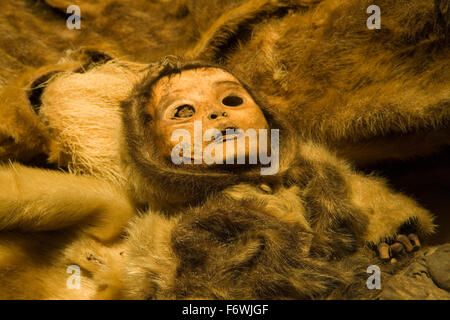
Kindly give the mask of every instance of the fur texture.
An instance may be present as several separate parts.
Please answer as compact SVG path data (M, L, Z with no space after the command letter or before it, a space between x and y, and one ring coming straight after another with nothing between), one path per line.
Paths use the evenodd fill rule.
M24 2L17 9L8 3L4 11L8 13L0 23L4 35L16 35L15 27L32 42L4 37L0 41L6 42L5 65L3 83L11 82L13 75L39 66L57 63L67 48L74 51L69 42L76 42L78 46L92 46L115 53L119 56L148 63L154 62L164 55L178 53L222 63L240 77L247 79L250 86L259 90L277 111L289 116L303 137L326 144L339 154L360 165L365 165L391 159L407 159L414 156L433 154L448 145L449 57L449 11L445 1L431 0L390 2L381 0L374 3L365 0L287 1L200 1L148 2L136 1L126 6L117 1L107 1L97 4L87 1L76 1L82 10L83 24L82 32L65 29L62 14L68 2L55 0L42 2L35 8L27 8ZM4 130L1 148L16 149L10 153L20 161L29 161L27 150L46 142L42 141L31 145L20 139L13 141L14 134L8 125ZM380 30L368 30L365 23L368 16L365 12L370 3L379 5L382 11L382 26ZM5 117L15 119L11 114L24 107L4 99ZM36 33L47 34L43 26L59 31L52 37L38 37ZM44 134L35 126L25 122L22 131L36 130L36 137ZM15 15L24 11L28 19L18 19ZM48 155L48 149L41 148L43 153Z
M88 177L75 176L64 173L24 167L19 165L0 167L1 194L0 199L0 282L1 286L0 299L83 299L94 298L96 293L105 289L105 281L110 282L108 270L121 262L121 245L120 236L123 232L127 223L135 212L125 193L104 182ZM81 271L81 290L71 290L65 283L70 275L66 271L70 265L77 265Z
M60 167L67 167L69 171L78 174L87 174L100 177L118 184L123 184L123 178L119 167L120 159L119 144L121 128L120 124L121 118L120 111L117 107L128 95L134 83L139 79L143 65L114 61L93 69L86 73L75 73L71 72L61 73L54 77L41 97L42 105L39 115L42 122L52 129L51 134L53 145L50 152L49 161L57 163ZM86 83L92 84L87 88Z
M432 231L432 223L428 213L409 200L393 194L384 186L380 186L387 201L373 205L369 202L358 203L359 199L346 192L348 203L342 200L330 207L328 193L311 195L310 186L319 185L329 191L343 188L339 176L342 172L331 171L335 181L316 176L316 167L330 168L329 161L336 161L326 151L313 145L305 145L309 154L314 150L315 157L296 169L298 182L290 181L289 186L272 185L237 184L218 194L211 194L203 205L172 213L171 217L154 211L135 217L125 232L125 226L134 214L134 210L125 194L105 183L92 178L18 166L2 168L0 174L1 186L14 186L14 192L2 192L1 221L0 297L19 299L105 299L240 298L262 299L285 298L374 298L373 293L366 290L364 269L371 264L383 265L365 245L394 236L400 227L414 220L410 226L423 236ZM69 276L65 270L72 265L80 266L81 273L81 290L68 290L66 283ZM401 205L403 217L392 223L390 215L382 212L392 212L396 205ZM368 178L363 187L370 194L372 181ZM384 265L383 272L392 272L392 266ZM408 258L404 258L395 268L401 268ZM374 234L369 233L372 227L377 230Z
M170 58L152 70L134 89L130 96L122 105L124 109L124 159L131 192L140 201L146 201L150 208L158 208L170 224L156 237L143 235L134 241L121 295L131 298L294 298L328 297L335 288L341 293L361 265L356 262L352 270L340 269L339 264L347 258L360 254L364 247L390 240L403 228L411 228L423 236L431 233L434 229L431 215L409 198L394 193L379 179L360 175L352 170L348 165L317 145L302 140L286 121L278 117L271 106L260 105L271 128L280 129L280 171L272 176L261 176L254 169L240 170L234 168L224 171L201 168L180 168L165 160L154 146L156 135L149 128L145 115L147 104L152 103L152 86L160 76L202 66L199 62L185 62ZM154 240L161 236L165 247L158 249ZM140 253L153 258L139 259ZM253 94L254 101L263 101ZM332 269L327 269L327 263L331 263ZM152 250L159 253L152 256Z
M218 195L202 190L204 206L181 211L187 215L171 217L148 215L130 227L125 260L120 256L122 241L106 246L89 235L57 236L51 233L22 234L38 220L41 230L52 230L56 220L58 229L79 225L77 219L70 219L70 201L78 203L80 194L99 183L111 203L126 201L124 196L102 183L70 177L68 187L54 188L63 195L72 187L80 191L59 211L69 211L67 223L42 210L35 218L14 192L1 201L17 206L17 222L9 221L11 206L4 211L3 267L0 276L4 297L42 298L65 297L84 298L107 297L147 298L230 297L332 297L334 288L342 295L370 256L363 247L391 237L402 227L414 227L424 235L433 230L430 215L412 200L390 191L380 179L363 177L351 171L345 162L339 161L316 145L303 142L295 156L300 161L289 163L279 178L269 180L231 181ZM213 25L200 14L201 3L181 3L174 12L154 10L153 4L137 4L145 11L160 14L149 27L147 18L138 21L141 30L160 30L140 42L128 35L134 31L116 27L112 34L108 22L136 21L139 11L109 0L105 5L103 18L94 18L98 7L85 11L88 22L96 34L77 37L80 44L107 38L120 44L121 53L131 55L136 48L141 60L153 61L165 51L177 52L176 40L188 43L195 37L207 41L192 47L197 57L208 51L207 57L227 66L263 94L274 114L289 115L301 136L327 143L339 153L360 164L433 152L448 143L448 9L441 2L419 1L405 7L405 2L381 3L383 28L380 32L364 30L366 1L324 1L320 4L301 2L299 8L292 3L269 5L264 0L242 5L232 1L222 17L217 1L207 5L213 9L207 18L219 18ZM117 171L117 147L103 129L117 128L119 100L129 92L129 79L139 79L139 74L114 63L81 70L86 64L78 62L63 68L64 73L45 79L49 90L40 95L42 117L55 124L53 137L32 113L33 103L27 93L34 82L55 68L37 74L33 70L4 91L1 99L6 124L2 131L2 159L33 160L32 156L44 153L55 163L70 167L72 171L97 175L106 171L104 178L120 184L123 175ZM79 131L83 126L72 115L64 113L62 121L46 110L57 110L60 102L54 99L61 91L88 79L77 93L66 91L82 106L95 106L101 111L111 110L104 127L78 141L75 135L64 130L68 123ZM68 42L61 42L56 51L50 48L59 39L46 39L34 47L27 44L0 54L16 69L2 70L2 84L6 84L16 71L56 62ZM73 263L83 266L88 277L79 296L65 290L65 266ZM188 181L173 171L155 182L130 170L138 183L134 190L144 201L149 194L142 193L142 186L171 188L174 181ZM58 176L24 170L22 182L30 191L36 184L30 176L60 185ZM202 256L213 257L232 241L227 257L231 264L223 266L207 259L181 261L180 257ZM109 80L111 101L88 89L98 79ZM85 217L98 210L98 192L93 192L77 215ZM272 275L276 270L280 276L264 282L251 271ZM99 158L99 149L89 147L94 140L108 142ZM19 22L2 22L1 27L36 22L30 12L30 19ZM199 288L194 282L197 268L206 271ZM31 39L37 38L31 25L21 27ZM46 1L59 11L67 4L63 1ZM45 189L32 198L46 204ZM298 247L290 248L291 243L272 240L292 237ZM311 275L310 290L305 290L304 275ZM259 183L269 186L273 195L260 191ZM119 230L130 215L126 215L112 230ZM195 243L197 234L212 243ZM169 199L162 191L151 199ZM32 282L36 275L50 282ZM23 281L33 284L27 291L23 290ZM205 34L203 38L192 29L196 26ZM156 43L159 33L168 43ZM254 19L260 12L267 16L265 20ZM302 245L310 236L313 247ZM252 285L241 280L248 273ZM15 126L23 116L25 126ZM290 205L280 203L280 199L290 199ZM42 243L44 249L36 248L32 243ZM94 114L82 112L90 121ZM143 226L153 227L151 235ZM66 110L77 111L65 103ZM361 61L371 61L372 68ZM207 276L212 274L220 275L215 279ZM230 288L237 280L240 286ZM221 210L225 205L234 210ZM421 87L434 88L426 92ZM208 232L204 224L212 225Z
M450 23L448 5L436 0L416 1L375 1L357 0L351 1L330 0L323 1L307 10L297 7L296 11L289 11L281 17L274 15L271 20L255 24L252 14L265 9L265 1L253 1L255 8L250 9L247 2L234 9L235 15L226 12L213 24L190 54L199 57L221 62L240 77L246 77L251 87L258 88L277 111L289 115L301 136L325 143L341 155L359 164L366 164L388 159L404 159L418 155L425 155L438 151L449 143L449 117ZM365 23L367 18L366 9L370 4L377 4L381 9L382 25L380 30L368 30Z
M280 169L276 176L261 176L253 170L243 171L185 170L172 167L158 156L158 149L150 148L155 138L153 133L142 128L143 112L150 98L141 91L149 89L158 75L183 66L183 62L167 58L160 64L151 66L123 104L124 135L122 139L127 182L132 184L131 196L152 208L147 214L136 216L125 232L123 227L136 212L127 195L108 184L97 179L17 166L2 169L0 176L2 186L14 186L12 191L4 192L1 200L2 260L0 277L3 298L122 298L145 299L184 298L241 298L255 299L284 298L330 298L340 296L356 298L371 298L374 293L368 293L360 275L367 262L379 263L376 257L367 251L370 246L393 237L406 226L424 237L435 229L430 214L410 199L389 190L382 181L355 173L348 165L317 145L303 141L287 122L262 103L262 109L270 126L281 130ZM83 274L82 289L77 293L68 290L63 280L68 265L80 265ZM25 290L22 283L38 273L42 282L32 282ZM178 190L177 201L166 204ZM198 61L187 65L202 66ZM41 243L39 250L32 243ZM355 282L362 285L352 289ZM215 182L219 176L222 184Z

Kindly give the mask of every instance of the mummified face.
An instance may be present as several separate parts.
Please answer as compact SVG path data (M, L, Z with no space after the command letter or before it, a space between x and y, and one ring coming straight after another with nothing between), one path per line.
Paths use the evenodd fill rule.
M154 120L154 130L158 138L159 150L166 157L182 156L192 162L183 163L211 164L211 157L218 163L228 163L232 159L248 159L253 154L270 150L270 141L269 137L260 140L260 135L268 130L268 124L261 110L247 91L233 75L221 69L215 68L201 68L190 70L160 79L153 87L152 100L148 106L148 113L152 115Z

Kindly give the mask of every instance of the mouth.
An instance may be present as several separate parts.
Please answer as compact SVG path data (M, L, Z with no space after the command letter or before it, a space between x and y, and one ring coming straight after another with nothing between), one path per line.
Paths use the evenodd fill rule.
M221 143L225 142L229 140L235 140L239 138L242 134L242 131L233 127L228 127L223 130L217 135L215 137L214 143Z

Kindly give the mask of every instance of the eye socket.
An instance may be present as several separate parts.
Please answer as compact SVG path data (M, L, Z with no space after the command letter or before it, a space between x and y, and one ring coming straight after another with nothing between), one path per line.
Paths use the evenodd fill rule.
M234 107L241 105L243 103L243 99L241 97L233 95L228 95L230 96L225 97L222 101L223 104L227 106Z
M184 105L182 105L176 108L175 113L173 116L173 118L188 118L193 116L195 112L195 110L193 106L186 104Z

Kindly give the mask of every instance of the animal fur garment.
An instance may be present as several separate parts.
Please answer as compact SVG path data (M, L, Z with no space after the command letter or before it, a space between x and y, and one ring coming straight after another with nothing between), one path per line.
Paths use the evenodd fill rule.
M35 8L28 8L21 1L19 6L8 3L4 11L9 13L0 25L7 35L21 34L37 43L5 38L4 69L3 83L11 81L16 73L37 66L57 63L72 40L81 46L91 46L146 63L152 63L164 55L177 53L217 61L225 65L240 77L248 80L250 86L262 92L275 108L290 118L303 136L324 143L341 155L359 164L368 164L390 159L407 159L413 156L431 154L448 145L449 137L449 37L449 11L446 1L437 0L403 1L332 0L318 1L199 1L151 2L138 1L125 5L117 1L107 1L97 4L86 1L74 1L82 9L83 31L69 31L60 15L67 6L67 1L45 1ZM2 159L7 159L11 144L16 144L16 160L28 160L27 149L34 148L8 127L1 130L3 139L0 148ZM366 27L367 7L374 3L381 8L382 25L380 30L370 30ZM36 25L59 31L52 37L42 37L37 34L47 34L46 29L35 29ZM37 130L35 125L24 122L22 131ZM5 108L6 117L15 118L10 115L19 107ZM28 19L16 19L15 15L23 10ZM41 152L45 154L49 150L42 147ZM4 99L3 105L13 104ZM29 83L34 80L30 74Z
M121 127L119 103L127 97L133 85L139 78L145 66L131 63L124 63L113 61L87 72L61 72L54 76L41 97L40 120L52 129L51 134L53 141L49 154L49 161L57 163L60 167L66 167L72 172L79 174L87 174L97 176L123 185L123 177L120 172L119 163L119 144Z
M288 298L372 298L364 284L368 264L382 264L368 247L393 237L400 230L413 229L424 236L434 229L428 212L406 197L388 190L383 180L354 173L349 165L308 139L325 144L335 152L360 165L433 153L448 145L449 67L449 14L447 1L375 1L382 9L382 30L368 30L365 26L367 1L178 1L169 6L165 1L122 3L118 1L72 1L82 8L83 32L65 30L66 1L46 0L31 8L28 1L7 2L0 15L0 66L0 117L0 161L16 160L30 164L59 167L95 179L20 167L1 167L0 186L7 188L0 199L1 215L0 296L4 298ZM203 207L183 208L182 215L167 217L168 203L161 200L161 212L140 216L122 233L135 210L121 190L131 172L136 185L131 187L133 200L173 199L172 193L154 193L158 188L171 190L170 181L185 181L174 173L149 181L131 166L124 173L119 164L120 101L127 97L151 64L167 53L179 53L189 57L200 57L227 67L263 96L272 113L289 120L299 136L299 162L290 164L285 177L268 181L224 179L232 185L221 185L213 194L201 189ZM67 290L68 266L81 266L82 291ZM398 266L383 266L383 272L399 271L410 259L405 257ZM95 48L86 50L73 50L73 44ZM230 263L219 265L213 259L226 259ZM264 281L254 274L259 272L267 275ZM325 186L331 191L318 197ZM134 64L123 59L141 61ZM184 262L179 257L192 257Z
M0 285L0 297L4 299L113 299L233 298L237 299L310 298L375 298L374 293L365 286L367 266L374 264L381 266L385 278L408 263L410 257L404 256L397 265L384 265L369 248L371 244L391 238L405 226L424 237L433 230L431 216L412 200L392 192L379 180L362 176L351 171L345 163L338 161L321 147L305 144L301 153L308 155L301 167L292 169L298 173L287 175L296 179L272 186L243 183L236 184L215 195L211 194L203 204L174 213L169 217L154 211L135 217L124 234L125 227L135 212L126 195L109 185L92 178L14 165L0 168L1 187L8 189L1 192L0 207ZM80 290L70 290L68 272L69 268L79 268ZM316 188L327 191L319 195Z
M151 69L122 105L124 132L123 142L125 171L131 192L137 202L145 202L153 210L158 209L160 213L149 214L138 221L130 231L130 249L127 253L126 274L119 296L129 298L219 298L223 299L260 298L323 298L333 294L344 294L350 282L355 281L356 270L362 267L366 247L393 238L399 231L411 228L424 235L429 234L434 229L431 216L409 198L391 192L382 180L357 174L348 165L317 145L303 141L287 122L267 105L259 104L271 128L280 128L280 170L272 176L261 175L255 168L244 169L234 166L226 168L178 167L155 146L160 139L153 127L159 118L148 112L148 106L154 103L152 89L160 78L198 68L221 68L205 63L170 58ZM160 226L156 235L147 231L156 225ZM348 266L350 260L353 265L349 274L342 266ZM326 261L330 263L335 273L328 270ZM252 97L259 103L263 102L252 92Z
M155 146L156 133L145 129L145 108L151 99L146 90L151 90L157 79L174 72L183 72L183 68L221 68L199 62L184 62L173 57L149 67L122 104L123 134L121 138L125 181L130 185L128 195L106 183L94 178L25 167L18 165L2 167L0 171L1 186L8 189L1 193L0 219L2 258L0 266L1 297L6 298L121 298L148 299L177 298L330 298L334 297L373 298L373 291L368 293L360 274L368 264L381 263L368 249L382 241L388 241L401 232L416 232L423 238L435 230L431 215L412 200L389 189L382 180L357 174L345 161L339 160L323 148L302 140L286 121L265 104L259 105L270 126L281 130L280 171L273 176L261 176L256 168L221 170L215 168L177 168L162 158ZM67 284L67 269L76 266L83 277L76 295ZM136 202L147 204L150 210L131 219L135 210L129 196ZM20 284L38 274L41 281L28 281L26 289ZM55 85L63 74L52 80Z
M302 8L288 11L280 18L274 13L273 19L255 22L257 8L248 9L248 2L234 9L232 14L225 13L206 31L197 45L189 54L199 57L221 62L239 76L248 80L250 86L261 91L266 99L279 111L289 116L302 136L324 143L341 155L360 164L366 164L388 159L403 159L418 155L430 154L449 144L450 138L449 124L450 108L450 12L448 1L406 1L328 0L306 10ZM367 18L366 9L374 4L381 8L382 25L380 30L368 30L365 23ZM266 12L269 1L253 1L261 5L259 11Z

